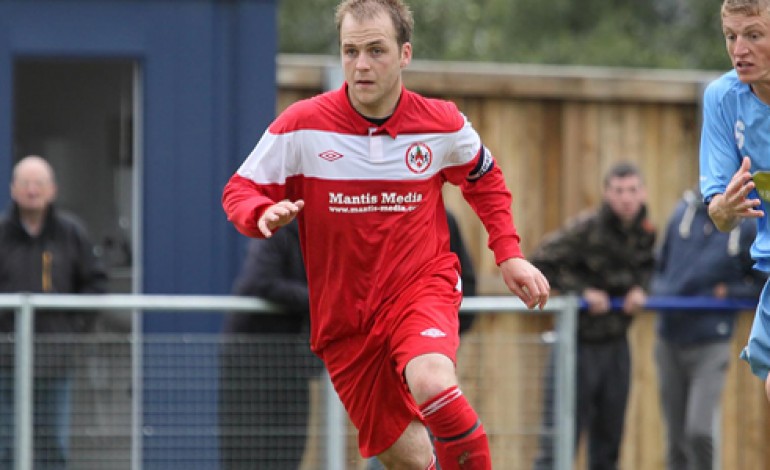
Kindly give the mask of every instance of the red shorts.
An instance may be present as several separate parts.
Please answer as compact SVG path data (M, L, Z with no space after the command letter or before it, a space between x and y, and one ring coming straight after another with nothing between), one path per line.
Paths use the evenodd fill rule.
M393 445L411 421L422 418L418 406L408 390L402 374L407 363L413 358L426 353L441 353L455 362L459 344L458 313L462 295L456 288L458 274L453 270L449 276L436 274L417 283L379 314L372 330L366 334L349 337L329 343L320 354L329 372L334 386L353 423L359 431L359 449L363 457L378 455Z

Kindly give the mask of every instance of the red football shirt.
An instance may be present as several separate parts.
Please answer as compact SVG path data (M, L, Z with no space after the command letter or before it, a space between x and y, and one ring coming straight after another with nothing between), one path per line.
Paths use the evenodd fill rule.
M379 128L357 113L350 104L344 87L293 104L273 122L224 190L223 205L228 217L243 235L261 237L256 221L263 211L277 201L304 199L305 206L298 216L302 248L308 277L311 307L311 346L318 352L331 340L368 331L375 316L407 288L417 284L424 273L442 269L458 262L449 251L449 237L441 192L445 181L458 186L485 226L497 262L522 255L511 213L511 196L501 172L469 122L451 102L426 98L404 89L393 115Z

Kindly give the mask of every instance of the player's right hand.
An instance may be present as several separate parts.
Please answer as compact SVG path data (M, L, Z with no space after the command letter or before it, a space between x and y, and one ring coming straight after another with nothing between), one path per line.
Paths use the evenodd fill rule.
M301 199L293 202L288 200L284 200L270 206L263 212L258 221L258 228L265 238L270 238L276 228L286 225L292 221L304 206L304 201Z
M550 286L545 276L533 265L525 259L521 258L510 258L500 263L500 267L503 279L510 291L516 295L531 309L538 307L542 310L548 300L550 291Z
M750 158L746 156L742 161L741 165L731 179L723 193L714 195L708 207L708 213L718 229L725 232L732 230L743 218L758 218L764 215L760 199L749 198L749 194L757 186L752 179Z

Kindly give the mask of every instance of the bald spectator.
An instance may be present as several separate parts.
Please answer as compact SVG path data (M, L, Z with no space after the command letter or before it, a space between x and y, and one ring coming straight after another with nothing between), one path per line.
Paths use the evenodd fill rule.
M0 293L105 293L107 284L106 274L81 223L75 218L56 209L54 205L57 189L53 169L46 160L38 156L27 156L19 161L14 168L10 188L12 204L0 221ZM35 470L62 470L67 468L72 382L73 338L52 335L74 334L92 331L94 314L86 312L40 310L34 317L35 339L33 413ZM0 352L0 468L12 468L14 449L14 379L12 343L0 343L5 350ZM0 332L12 333L15 329L13 312L0 312Z

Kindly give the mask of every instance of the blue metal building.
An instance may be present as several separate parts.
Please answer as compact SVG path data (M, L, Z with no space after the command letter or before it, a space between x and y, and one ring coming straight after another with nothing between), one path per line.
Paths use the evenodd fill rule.
M227 222L220 205L221 189L275 114L276 0L7 0L0 3L0 181L9 181L13 161L31 153L41 154L53 163L60 185L59 204L82 216L110 266L115 291L174 294L227 294L241 258L243 240ZM187 324L185 328L209 330L215 326L204 315L198 324ZM8 204L8 194L0 191L0 207Z
M41 154L53 164L59 184L58 205L81 216L108 266L113 292L176 294L227 294L241 263L245 241L226 220L220 202L223 185L255 144L275 112L276 0L5 0L0 3L0 182L9 182L14 162L28 154ZM145 347L144 425L159 430L170 415L181 425L188 423L216 429L217 360L182 380L200 380L214 385L198 406L173 415L177 391L157 386L165 377L154 378L150 368L176 354ZM217 468L205 465L218 460L215 434L191 443L182 436L158 434L144 437L145 456L163 462L163 468ZM218 314L147 313L144 317L144 332L219 332L223 318ZM0 190L0 207L10 203L8 193ZM175 455L168 455L168 442L178 442Z

